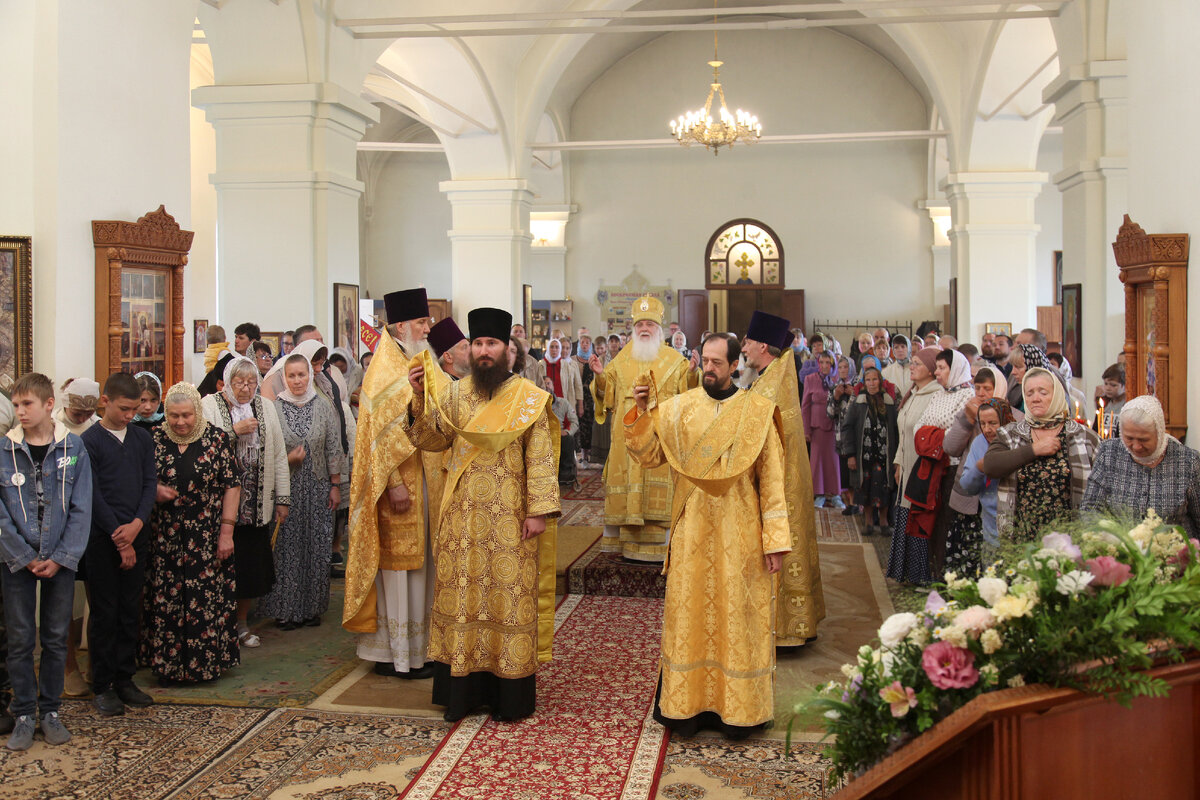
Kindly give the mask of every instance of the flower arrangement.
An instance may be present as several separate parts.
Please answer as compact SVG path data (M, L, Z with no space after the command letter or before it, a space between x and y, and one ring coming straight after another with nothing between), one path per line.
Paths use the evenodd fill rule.
M1182 661L1186 652L1200 647L1200 541L1186 539L1180 528L1165 525L1153 510L1136 526L1108 516L1079 525L1070 533L1054 532L989 567L978 581L951 574L929 594L923 612L893 614L878 630L878 646L863 645L855 663L842 666L845 681L831 682L794 709L799 716L823 714L827 735L837 736L828 753L839 779L859 773L984 692L1036 683L1106 694L1127 706L1135 696L1165 696L1167 686L1143 672L1157 659Z

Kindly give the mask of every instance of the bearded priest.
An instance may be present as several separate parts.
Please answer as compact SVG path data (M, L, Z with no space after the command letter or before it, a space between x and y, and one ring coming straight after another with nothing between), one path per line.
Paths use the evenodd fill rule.
M409 360L427 347L430 318L425 288L386 293L384 300L388 324L363 379L350 493L350 547L347 561L343 628L358 634L357 655L373 663L376 674L411 679L427 678L434 672L432 663L427 664L428 613L432 598L432 573L429 567L430 519L434 519L442 485L441 460L417 450L395 421L405 413L411 392L407 377Z
M703 387L666 399L658 398L652 375L637 376L632 393L635 406L623 419L625 440L631 456L648 469L669 464L674 483L670 552L664 567L667 581L660 663L660 685L653 716L677 735L692 736L702 728L714 728L735 739L751 735L773 717L775 650L773 601L782 560L791 547L786 497L780 415L774 403L761 395L740 390L730 379L741 352L735 337L716 333L702 343Z
M812 497L812 479L801 414L800 400L791 345L794 338L788 319L755 310L749 323L742 351L749 372L758 375L748 390L773 402L780 413L784 451L785 485L792 550L784 557L776 600L776 646L796 649L816 639L818 624L826 615L816 537L815 510L808 498Z
M506 368L511 315L499 309L479 308L468 313L471 375L443 385L430 377L437 370L429 353L412 362L407 373L412 392L403 425L414 445L428 452L450 451L443 502L434 546L436 583L430 623L429 657L434 661L433 703L445 706L444 719L455 722L483 705L490 708L494 720L511 721L528 716L535 710L535 674L538 663L550 660L553 629L555 576L555 521L560 509L557 478L560 435L557 418L550 412L552 395Z
M665 558L672 502L671 481L667 467L645 468L630 456L622 437L614 435L603 473L605 492L603 552L620 552L627 559L644 562L661 563ZM698 385L698 355L694 352L691 360L686 360L663 340L662 324L664 307L654 296L644 296L633 303L633 335L629 343L605 366L596 355L588 362L595 376L591 386L594 401L596 423L602 425L611 413L619 420L634 407L632 391L636 377L652 372L660 399L664 400Z

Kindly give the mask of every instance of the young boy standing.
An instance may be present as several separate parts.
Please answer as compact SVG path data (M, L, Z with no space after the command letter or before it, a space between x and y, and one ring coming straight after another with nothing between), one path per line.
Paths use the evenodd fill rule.
M16 723L6 745L11 751L30 748L35 730L34 714L40 711L42 731L49 745L69 742L70 734L59 719L75 573L88 541L92 496L92 474L87 454L81 439L53 421L54 387L49 378L38 373L28 373L15 382L12 399L19 425L0 441L0 553L7 569L0 568L9 649L8 664L13 694L11 711ZM34 668L33 651L37 637L39 585L41 608L41 652L40 675Z
M126 705L139 708L152 705L153 699L134 685L139 615L138 603L143 585L147 535L141 535L154 506L157 484L153 439L143 428L130 424L140 405L142 392L135 378L127 373L115 373L105 381L102 399L105 409L99 423L86 431L82 438L90 459L93 478L91 533L84 562L91 607L89 635L95 708L104 716L124 715Z

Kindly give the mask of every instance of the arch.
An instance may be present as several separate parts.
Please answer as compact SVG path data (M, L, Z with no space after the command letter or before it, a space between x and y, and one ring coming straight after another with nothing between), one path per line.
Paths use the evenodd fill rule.
M738 218L720 225L709 239L705 251L705 285L707 289L756 289L784 287L784 253L782 243L775 231L765 223L753 218Z

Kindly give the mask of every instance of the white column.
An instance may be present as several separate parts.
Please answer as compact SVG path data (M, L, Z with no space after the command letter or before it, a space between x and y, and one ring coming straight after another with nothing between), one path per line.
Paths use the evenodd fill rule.
M356 177L357 162L356 147L368 124L378 119L377 109L340 85L326 83L201 87L193 91L193 104L204 109L216 131L217 171L210 177L218 196L219 321L230 334L239 322L253 321L266 330L285 330L311 321L329 337L332 324L332 283L359 284L359 199L364 186Z
M1196 132L1200 127L1200 49L1195 47L1194 34L1200 27L1200 5L1190 0L1159 0L1153 3L1139 3L1128 15L1126 36L1129 71L1129 152L1128 213L1149 233L1188 233L1195 237L1200 234L1200 205L1196 200L1195 178L1200 172L1200 150L1196 145ZM1188 362L1189 384L1196 387L1200 372L1200 302L1200 277L1193 273L1189 281ZM1195 446L1200 433L1200 392L1190 391L1188 398L1189 445ZM1189 272L1199 269L1193 260Z
M1090 396L1090 388L1100 383L1103 370L1116 359L1124 345L1124 293L1111 247L1127 207L1127 151L1128 111L1126 61L1095 61L1068 68L1045 89L1042 99L1056 105L1055 122L1063 127L1063 170L1052 178L1062 195L1063 215L1063 283L1082 285L1083 372L1080 376L1085 393Z
M987 322L1011 323L1014 332L1036 323L1036 237L1039 227L1035 222L1035 200L1049 177L1046 173L1031 171L953 173L948 175L943 188L951 206L952 224L949 234L953 275L958 278L958 327L960 341L979 342Z
M530 233L530 211L532 196L527 181L518 179L450 180L438 184L452 204L452 229L447 233L451 241L453 305L459 324L465 325L467 311L480 306L499 307L519 317L522 307L521 286L524 265L529 262L532 237Z

